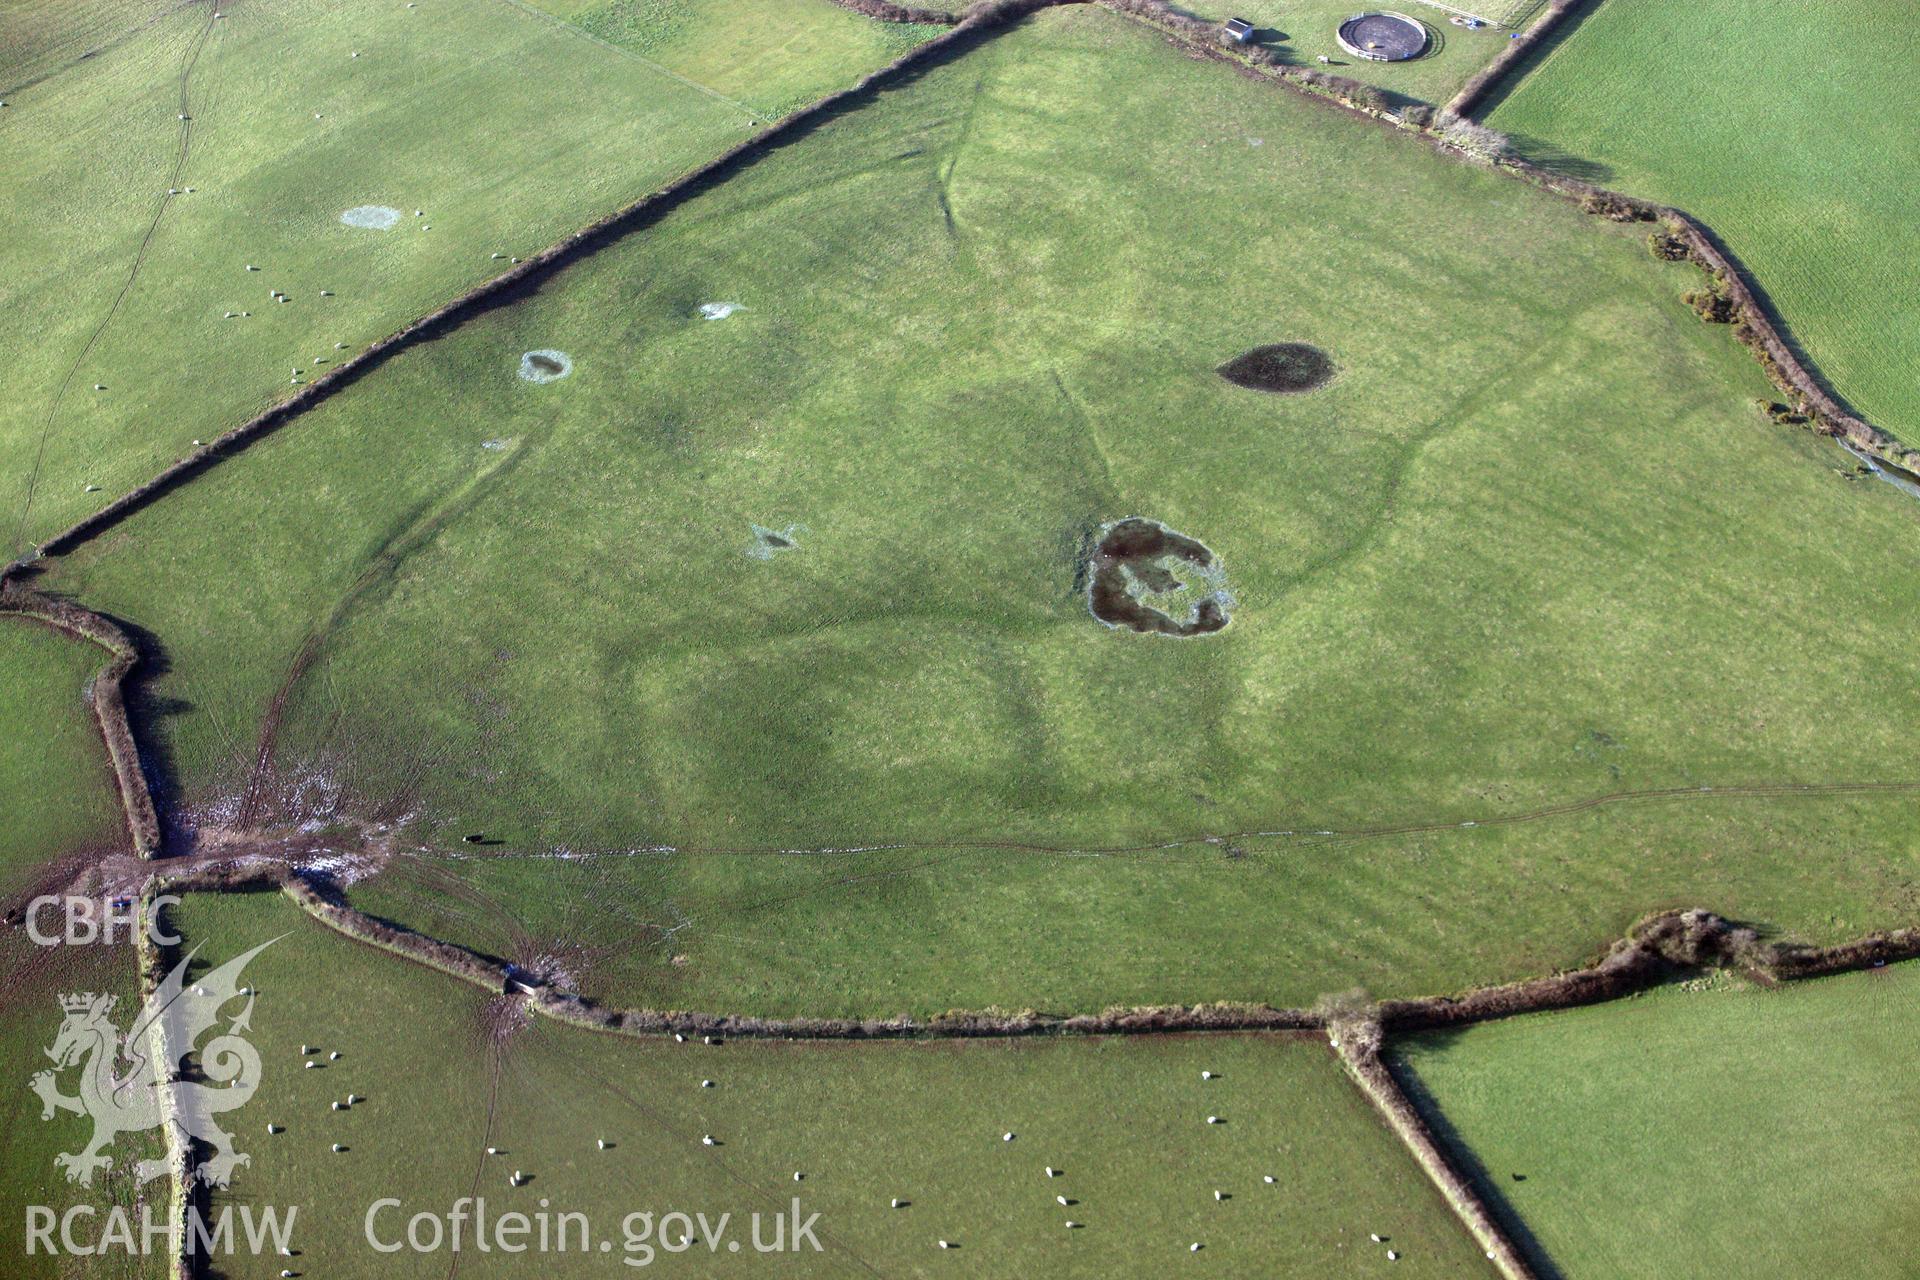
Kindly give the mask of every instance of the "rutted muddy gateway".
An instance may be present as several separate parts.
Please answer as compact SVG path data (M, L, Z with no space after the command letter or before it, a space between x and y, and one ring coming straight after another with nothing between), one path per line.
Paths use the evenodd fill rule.
M1148 518L1130 517L1103 526L1087 563L1088 605L1094 617L1109 626L1180 637L1208 634L1227 627L1234 600L1226 585L1225 572L1214 553L1202 543ZM1184 619L1175 617L1184 604Z

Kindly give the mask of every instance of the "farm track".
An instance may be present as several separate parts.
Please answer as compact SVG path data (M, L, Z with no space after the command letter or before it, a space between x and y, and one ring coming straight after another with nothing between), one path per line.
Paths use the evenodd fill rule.
M115 51L184 9L210 0L178 0L178 2L135 25L121 30L96 44L87 45L84 49L56 65L0 88L0 98L9 98L54 78L73 68L102 54Z
M36 554L59 554L86 541L348 386L408 345L437 336L648 224L705 187L810 130L822 118L922 64L955 56L992 26L1068 0L1022 0L983 20L971 19L860 81L854 88L822 99L681 179L588 227L406 327L107 507L47 540ZM1646 921L1595 965L1569 973L1444 997L1374 1004L1368 1014L1376 1028L1456 1024L1628 995L1659 980L1671 966L1744 967L1766 981L1815 976L1920 956L1920 931L1907 929L1825 949L1771 947L1762 961L1712 950L1717 918L1693 911ZM1064 1016L965 1014L945 1024L922 1026L905 1019L854 1023L815 1019L773 1021L718 1014L598 1011L581 999L542 988L525 996L526 1007L572 1024L625 1034L656 1034L678 1027L711 1026L724 1034L791 1037L893 1037L1153 1033L1223 1030L1327 1030L1328 1018L1314 1011L1215 1005ZM1762 295L1705 226L1684 215L1517 163L1501 166L1517 177L1571 199L1607 198L1679 226L1695 262L1727 283L1769 376L1810 411L1820 429L1882 455L1896 445L1838 401L1810 363L1785 341ZM1090 850L1006 840L870 846L861 849L973 849L1066 854L1124 854L1259 838L1342 844L1414 834L1531 823L1614 805L1690 800L1914 793L1920 782L1789 782L1625 791L1484 819L1417 822L1347 830L1259 831ZM1343 1049L1350 1070L1506 1277L1515 1280L1535 1275L1431 1138L1422 1139L1416 1109L1387 1071L1372 1071L1378 1045L1359 1054ZM498 977L498 992L512 991L512 973L460 947L376 924L352 909L327 901L293 870L272 863L251 872L280 887L323 923L359 940L483 985ZM172 197L162 196L120 292L66 374L43 426L16 531L15 548L23 547L35 487L59 410L73 380L131 291ZM190 82L214 23L210 16L185 53L179 80L181 131L169 185L177 185L191 149ZM1284 74L1267 75L1152 19L1129 15L1163 31L1195 53L1320 97ZM132 663L122 661L103 671L119 723L102 725L111 750L120 731L132 738L118 691ZM239 886L170 884L170 866L155 862L146 890L216 891ZM132 796L123 777L122 798L131 831L140 832L139 800L151 822L151 795ZM504 1060L502 1046L494 1045L487 1122L491 1134ZM0 570L0 592L16 595L24 558ZM1691 931L1705 918L1707 939L1680 946L1673 931ZM679 849L683 852L782 854L804 851L769 849ZM261 748L261 769L271 760L270 729ZM1338 100L1333 104L1362 115L1379 115ZM182 1276L194 1264L177 1259Z
M783 846L653 845L612 852L575 854L581 860L623 856L692 855L731 856L812 856L894 852L1010 852L1082 857L1137 855L1255 840L1285 841L1314 846L1338 846L1409 835L1516 826L1622 805L1713 799L1822 797L1858 794L1920 794L1920 780L1898 781L1771 782L1648 789L1606 793L1526 811L1468 819L1446 818L1367 827L1262 829L1184 836L1156 842L1111 845L1057 844L1011 840L962 840L875 842L841 846L787 847ZM444 861L478 861L490 858L548 858L546 853L444 855Z
M46 415L28 476L13 543L15 554L22 554L26 546L26 531L45 454L57 417L75 377L121 310L138 277L150 247L174 198L170 190L178 187L190 155L193 125L190 92L192 74L214 28L216 10L209 2L206 19L185 52L178 81L179 140L167 183L168 191L159 195L154 213L138 247L127 276L100 323L94 328L62 379Z

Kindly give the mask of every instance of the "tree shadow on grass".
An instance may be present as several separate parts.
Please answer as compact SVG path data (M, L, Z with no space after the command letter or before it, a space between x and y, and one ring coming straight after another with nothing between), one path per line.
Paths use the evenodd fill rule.
M140 658L122 687L123 698L141 769L161 825L161 856L190 852L196 834L186 811L176 760L165 726L168 720L188 714L196 708L191 702L159 692L158 681L172 670L170 659L155 633L118 615L100 614L124 632L134 644Z
M1615 176L1615 170L1607 164L1571 153L1550 140L1522 134L1509 135L1515 150L1528 160L1553 173L1598 185L1607 185Z

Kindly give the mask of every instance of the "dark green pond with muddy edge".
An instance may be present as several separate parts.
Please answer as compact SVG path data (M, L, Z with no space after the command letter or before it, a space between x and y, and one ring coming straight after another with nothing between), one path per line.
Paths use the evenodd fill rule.
M1215 554L1201 542L1147 518L1130 517L1103 526L1088 561L1088 607L1095 618L1110 627L1176 637L1191 637L1220 631L1229 624L1234 600L1226 586L1225 571Z
M1335 374L1335 364L1323 350L1306 343L1288 342L1255 347L1217 368L1219 375L1236 386L1278 394L1297 394L1324 386Z

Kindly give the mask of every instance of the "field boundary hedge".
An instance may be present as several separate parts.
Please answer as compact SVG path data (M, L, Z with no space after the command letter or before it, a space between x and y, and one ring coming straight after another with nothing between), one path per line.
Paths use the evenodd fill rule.
M1504 150L1505 139L1485 130L1492 154L1475 150L1447 131L1467 123L1465 114L1513 64L1589 0L1555 0L1530 28L1464 88L1435 119L1408 110L1391 111L1381 90L1349 78L1282 63L1269 50L1229 50L1218 38L1218 26L1174 9L1166 0L1093 0L1100 5L1160 30L1192 52L1234 66L1259 80L1274 81L1395 128L1419 132L1445 152L1484 164L1580 204L1585 210L1614 220L1661 222L1686 246L1686 257L1707 274L1709 291L1724 297L1735 337L1753 353L1771 382L1819 433L1844 439L1869 454L1911 471L1920 470L1920 453L1846 408L1814 366L1781 334L1779 322L1759 296L1750 277L1708 225L1684 211L1560 174Z
M963 20L961 15L950 11L898 5L887 0L830 0L836 5L874 20L893 23L955 26Z
M325 371L284 399L212 439L145 482L41 542L33 552L0 569L0 584L14 578L34 561L74 549L216 463L298 417L413 345L441 335L480 313L535 288L570 265L612 242L652 223L717 182L811 131L830 115L972 45L995 30L1041 9L1087 0L982 0L968 8L955 26L866 75L849 88L831 93L792 113L682 176L602 217L406 325Z
M1593 0L1553 0L1519 38L1509 40L1506 47L1485 67L1470 77L1443 109L1443 116L1467 117L1511 69L1529 54L1571 14Z
M157 858L161 843L161 830L152 796L144 773L125 702L124 683L139 661L138 649L127 633L107 618L73 603L19 589L15 583L0 577L0 613L33 619L61 632L102 646L112 658L91 680L89 701L104 740L120 797L122 814L136 853L143 858Z
M278 889L316 921L339 934L478 987L493 997L520 999L529 1011L571 1026L641 1039L671 1034L793 1040L917 1040L1222 1032L1323 1032L1348 1073L1505 1280L1542 1280L1519 1244L1444 1147L1383 1056L1389 1034L1472 1023L1608 1001L1650 988L1680 971L1736 968L1764 982L1798 981L1920 957L1920 929L1903 928L1824 948L1761 940L1756 932L1703 909L1664 912L1644 918L1592 965L1554 975L1478 988L1461 994L1371 1002L1361 992L1327 999L1311 1010L1240 1002L1112 1007L1091 1014L1059 1015L1030 1010L955 1010L929 1018L772 1018L685 1010L615 1009L546 985L504 962L364 914L286 864L226 862L173 874L157 869L142 894ZM192 1191L184 1149L176 1154L176 1193L182 1213Z
M1401 1087L1381 1055L1380 1042L1363 1028L1350 1028L1346 1034L1330 1033L1330 1041L1352 1081L1374 1106L1497 1270L1508 1280L1542 1280L1501 1224L1490 1206L1448 1156L1426 1120Z
M351 908L331 887L282 862L248 861L244 855L177 870L159 862L146 887L175 893L279 890L315 920L345 936L411 960L497 995L521 995L533 1010L572 1025L644 1037L679 1032L782 1039L940 1038L1179 1033L1214 1031L1321 1031L1339 1025L1346 1013L1243 1002L1108 1007L1094 1013L1060 1014L1031 1010L951 1010L920 1021L905 1015L883 1018L766 1017L702 1011L607 1007L584 996L549 986L510 964ZM1475 988L1464 993L1362 1002L1364 1017L1384 1034L1458 1026L1524 1014L1598 1003L1638 993L1684 971L1734 968L1769 984L1803 980L1920 958L1920 927L1876 932L1829 948L1761 939L1757 932L1704 909L1663 911L1640 920L1592 965L1541 977Z
M170 1268L174 1280L195 1280L196 1256L187 1230L189 1213L197 1205L205 1210L203 1188L192 1177L189 1131L179 1115L179 1094L173 1090L162 1090L165 1116L161 1127L167 1144L169 1187L169 1219L180 1228L172 1239ZM153 998L169 969L168 956L153 938L157 907L151 885L141 894L134 936L139 967L138 982L143 1007ZM156 1018L148 1027L148 1050L157 1069L169 1078L178 1062L166 1037L167 1018Z

